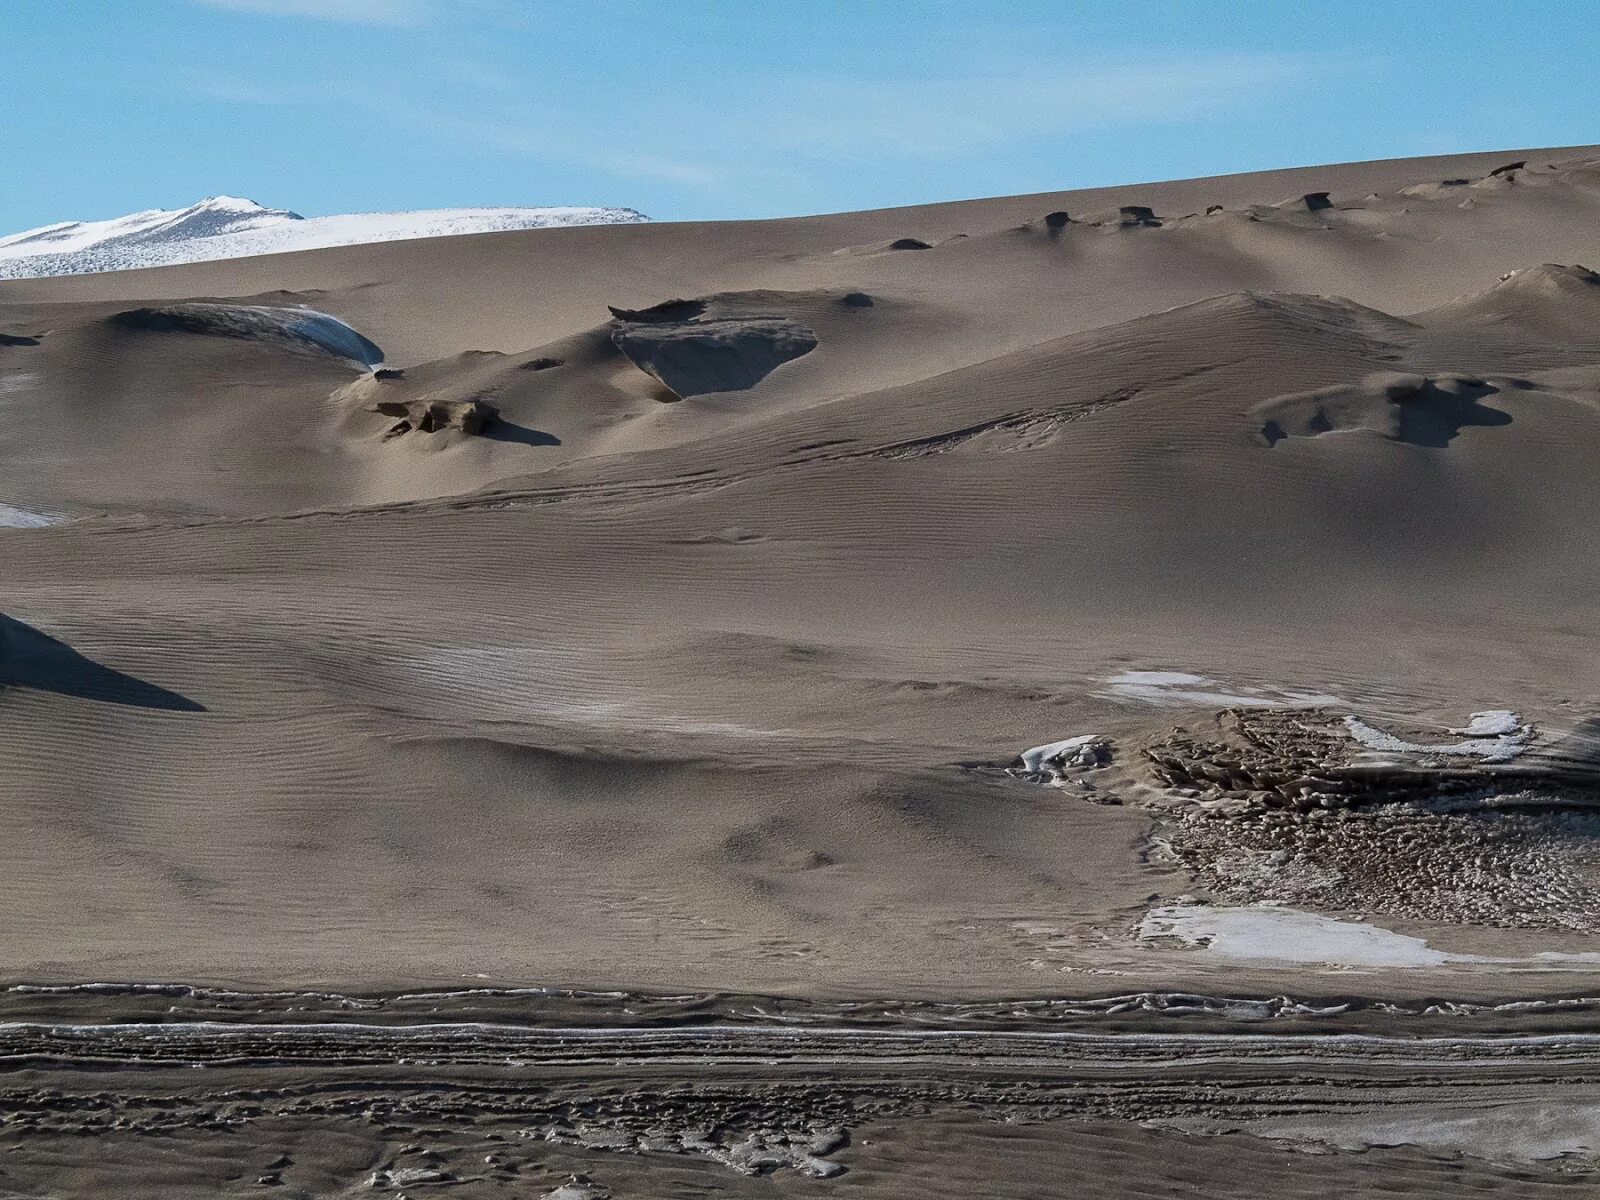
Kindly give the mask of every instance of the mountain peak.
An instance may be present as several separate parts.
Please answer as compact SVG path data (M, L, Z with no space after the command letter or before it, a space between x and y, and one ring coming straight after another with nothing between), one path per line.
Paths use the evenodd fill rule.
M649 219L632 208L536 207L470 208L307 217L288 209L269 208L249 198L220 194L207 197L186 208L149 210L99 222L62 222L0 238L0 278L28 278L130 269L384 241L580 225L645 222Z
M301 214L285 209L270 208L248 198L220 194L206 197L186 211L224 212L256 216L265 215L277 216L293 220L301 220L305 219Z

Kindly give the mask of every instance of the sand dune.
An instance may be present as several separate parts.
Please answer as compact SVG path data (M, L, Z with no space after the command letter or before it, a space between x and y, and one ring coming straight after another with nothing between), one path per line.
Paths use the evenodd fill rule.
M1191 697L1324 697L1368 717L1446 723L1465 710L1516 709L1548 739L1579 728L1600 702L1587 600L1600 583L1587 517L1600 503L1591 450L1600 415L1593 312L1600 151L1584 148L1332 167L765 223L558 228L0 285L0 505L42 521L5 520L2 787L15 800L3 867L8 962L28 978L214 978L274 983L494 979L817 991L1092 992L1116 978L1198 983L1242 968L1132 936L1151 901L1195 886L1183 866L1151 858L1137 748L1209 706ZM1088 732L1117 747L1110 763L1042 787L999 770L1023 751ZM1425 932L1447 950L1498 956L1497 933L1443 926ZM1491 973L1459 971L1458 992L1502 989ZM1122 686L1131 671L1207 682Z
M1063 1179L1087 1195L1380 1193L1578 1195L1593 1184L1594 936L1600 929L1600 552L1600 343L1600 147L1370 163L769 222L556 229L351 247L103 275L0 282L0 908L0 1020L6 1184L24 1194L452 1194L587 1197L657 1194L1033 1195Z

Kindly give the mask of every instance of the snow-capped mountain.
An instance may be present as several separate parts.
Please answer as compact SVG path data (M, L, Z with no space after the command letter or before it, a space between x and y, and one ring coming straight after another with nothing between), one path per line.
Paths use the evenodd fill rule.
M373 242L560 226L645 222L649 219L633 209L589 207L535 207L469 208L306 217L288 210L267 208L243 197L215 196L180 210L150 210L100 222L63 222L0 238L0 278L28 278L128 269Z

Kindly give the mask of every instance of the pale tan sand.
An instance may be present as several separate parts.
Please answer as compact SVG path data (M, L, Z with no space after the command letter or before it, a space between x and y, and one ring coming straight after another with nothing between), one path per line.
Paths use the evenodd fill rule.
M603 227L394 243L125 274L0 283L0 505L71 522L0 530L1 695L0 963L13 979L222 979L263 985L481 980L828 994L1086 994L1227 981L1265 991L1326 991L1331 977L1304 966L1229 963L1135 934L1149 908L1195 888L1182 869L1148 859L1149 813L962 767L1089 731L1129 744L1230 697L1323 696L1423 720L1504 707L1559 732L1600 708L1596 440L1600 435L1600 289L1574 265L1600 263L1600 148L1570 148L1340 166L774 222ZM805 332L817 345L798 357L749 355L692 376L680 401L620 350L608 304L635 310L673 299L699 300L672 320ZM177 300L310 307L349 323L404 376L364 378L337 356L259 336L152 328L116 315ZM1493 933L1397 922L1446 954L1506 957L1583 949L1578 933ZM1365 977L1367 993L1498 993L1547 985L1449 964ZM394 431L378 401L487 403L500 413L483 435ZM1193 673L1217 699L1158 704L1115 680L1135 670ZM1401 425L1375 376L1422 377L1423 424ZM1304 396L1340 388L1325 431ZM1327 190L1331 207L1278 202ZM1266 439L1264 410L1294 427ZM1568 970L1562 990L1600 982Z

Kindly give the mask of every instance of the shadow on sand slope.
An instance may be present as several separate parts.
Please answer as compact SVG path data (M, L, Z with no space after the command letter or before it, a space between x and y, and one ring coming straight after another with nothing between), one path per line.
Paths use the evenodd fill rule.
M1278 397L1256 406L1253 411L1263 420L1260 435L1266 445L1275 445L1284 439L1362 430L1378 433L1390 439L1425 448L1445 448L1468 426L1504 426L1513 423L1510 414L1481 402L1487 397L1500 393L1502 387L1481 379L1455 374L1430 377L1403 373L1376 373L1353 385L1341 385Z
M205 706L185 696L92 661L62 642L12 618L0 614L0 689L10 686L40 690L85 699L143 708L189 712L205 712Z

